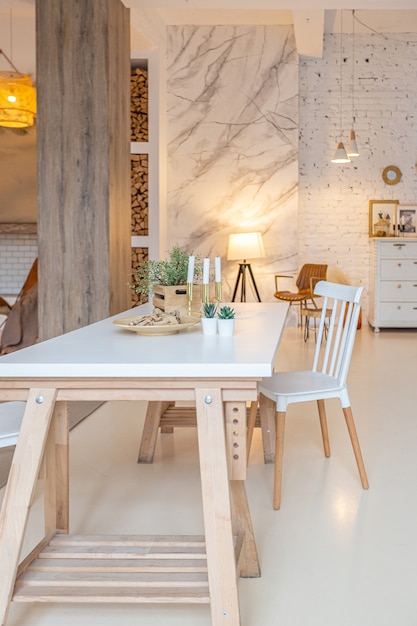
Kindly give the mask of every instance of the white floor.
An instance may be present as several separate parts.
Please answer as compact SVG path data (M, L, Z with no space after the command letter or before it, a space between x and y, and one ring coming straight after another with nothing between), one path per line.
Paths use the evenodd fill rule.
M328 405L332 458L324 459L314 404L289 407L283 478L283 498L281 511L272 510L273 466L264 466L259 430L256 434L248 471L247 486L263 577L239 581L242 626L417 626L417 332L387 331L375 334L366 326L358 332L349 380L352 405L370 483L369 492L362 491L343 419L337 403ZM102 532L196 534L203 532L195 429L188 428L160 436L154 465L135 464L145 408L143 403L107 403L71 432L71 532L98 533ZM209 606L53 605L11 605L8 626L120 626L210 626ZM304 345L299 329L287 328L280 350L277 369L292 369L306 365L315 339ZM42 500L39 493L35 501L27 534L27 548L42 534Z

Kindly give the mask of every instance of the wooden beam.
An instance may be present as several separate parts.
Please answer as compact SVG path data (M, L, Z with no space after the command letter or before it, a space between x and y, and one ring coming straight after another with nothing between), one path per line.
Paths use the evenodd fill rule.
M130 61L129 12L119 0L88 0L69 2L65 0L44 0L36 3L38 116L37 121L38 153L39 281L39 335L42 340L76 329L127 309L130 305L130 291L126 286L131 272L130 211Z

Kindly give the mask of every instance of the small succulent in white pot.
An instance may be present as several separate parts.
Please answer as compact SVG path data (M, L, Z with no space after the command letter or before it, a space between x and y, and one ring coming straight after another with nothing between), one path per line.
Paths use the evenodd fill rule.
M234 309L229 306L225 305L219 308L218 317L220 319L224 319L228 320L236 318L235 317L235 313Z
M215 318L216 316L218 306L217 303L212 302L202 303L202 309L203 317L208 318Z
M225 305L220 307L218 313L218 329L219 335L224 336L231 336L234 334L235 318L235 313L234 309L229 306Z
M201 320L203 335L217 335L217 320L216 316L218 305L217 307L217 303L209 302L202 304L202 316Z

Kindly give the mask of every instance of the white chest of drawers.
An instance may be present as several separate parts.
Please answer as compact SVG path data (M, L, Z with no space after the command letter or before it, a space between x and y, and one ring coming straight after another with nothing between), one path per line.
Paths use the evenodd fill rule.
M380 328L396 328L417 327L417 240L408 240L404 238L375 238L370 241L371 248L370 271L370 285L369 322L375 332L379 332Z

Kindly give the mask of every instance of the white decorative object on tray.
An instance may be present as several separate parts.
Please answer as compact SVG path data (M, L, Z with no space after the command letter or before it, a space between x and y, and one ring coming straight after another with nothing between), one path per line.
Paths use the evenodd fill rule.
M150 335L157 336L174 334L191 327L200 322L200 317L194 316L183 316L181 319L181 323L177 324L167 324L143 326L135 325L135 321L138 319L138 315L133 317L129 317L117 319L112 322L121 329L132 331L139 335Z

